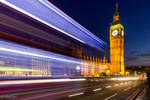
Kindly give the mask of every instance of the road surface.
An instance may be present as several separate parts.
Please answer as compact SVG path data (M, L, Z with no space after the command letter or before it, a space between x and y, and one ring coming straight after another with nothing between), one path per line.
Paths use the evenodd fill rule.
M4 84L0 85L0 100L129 100L136 95L144 88L144 82L139 80L129 81L105 81L101 79L94 79L96 80L80 81L60 82L56 82L48 83L50 82L44 83L35 83L23 84L25 83L19 84L11 84L11 81L9 82L10 84Z

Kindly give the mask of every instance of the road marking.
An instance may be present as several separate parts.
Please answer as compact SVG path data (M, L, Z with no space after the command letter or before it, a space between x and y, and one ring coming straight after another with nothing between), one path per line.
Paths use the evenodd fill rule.
M128 84L131 84L133 82L129 81Z
M119 86L119 84L115 84L114 86Z
M78 96L84 94L84 92L80 92L80 93L73 94L68 96L69 97Z
M104 99L104 100L108 100L117 95L119 93L116 93L112 95Z
M138 94L138 92L139 94L141 90L144 90L140 88L139 88L129 96L126 100L133 100Z
M130 87L127 88L123 90L126 91L132 88Z
M111 88L113 86L106 86L106 88Z
M94 91L99 91L103 89L100 88L95 89L92 91L96 92Z
M125 82L125 84L128 84L128 82Z
M123 85L123 83L119 83L122 85Z

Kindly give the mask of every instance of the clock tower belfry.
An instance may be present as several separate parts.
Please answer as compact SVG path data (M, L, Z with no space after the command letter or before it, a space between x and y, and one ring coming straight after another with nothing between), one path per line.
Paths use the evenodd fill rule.
M121 23L119 14L118 9L118 4L116 4L116 12L115 12L113 17L113 21L110 27L110 74L112 75L116 75L114 74L118 75L119 74L124 75L125 71L123 70L125 70L124 59L124 28Z

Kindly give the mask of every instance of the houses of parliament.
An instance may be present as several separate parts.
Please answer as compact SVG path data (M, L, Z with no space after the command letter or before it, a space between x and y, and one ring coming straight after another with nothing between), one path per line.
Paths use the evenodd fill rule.
M124 75L125 73L124 55L124 27L122 26L119 14L118 8L118 4L116 4L116 10L114 14L112 24L111 23L109 31L110 45L110 61L109 63L105 56L102 60L102 58L86 57L84 57L82 63L83 63L81 67L81 75L87 77L97 77L101 76L102 73L104 73L108 75Z

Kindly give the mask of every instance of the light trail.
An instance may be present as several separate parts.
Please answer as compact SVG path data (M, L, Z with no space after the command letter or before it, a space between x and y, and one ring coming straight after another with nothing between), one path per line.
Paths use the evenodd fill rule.
M138 80L140 78L136 77L122 77L120 78L112 78L109 80L121 80L119 81L126 80Z
M38 72L42 70L29 69L25 68L19 68L8 66L0 66L0 71L13 71L20 72L18 71L24 72L28 72L26 71L31 72Z
M44 89L32 91L26 92L12 93L13 94L0 95L0 98L3 98L11 96L15 96L24 95L31 94L44 92L48 92L53 91L66 89L70 88L81 87L81 85L75 85L77 86L64 87L58 88L48 89Z
M90 86L86 84L84 85L78 85L63 87L58 88L46 89L42 89L33 91L21 92L8 94L0 95L0 98L2 98L14 96L18 96L32 94L46 92L56 91L61 90L75 88L80 87L84 87L82 88L72 90L68 90L66 91L60 92L49 94L45 94L41 96L42 95L38 95L33 97L28 97L24 99L21 100L26 100L35 99L46 96L50 96L59 94L72 92L82 90L89 88L88 86Z
M27 84L40 83L47 83L60 82L67 82L80 81L84 81L87 79L82 78L84 79L49 79L35 80L22 80L8 81L2 81L1 80L0 85L10 85L23 84Z
M60 92L58 92L50 94L49 93L47 94L38 95L33 97L28 97L21 100L31 100L36 99L37 100L39 98L44 97L57 95L67 93L73 92L86 89L86 87L78 89L64 91Z
M83 89L78 89L70 90L59 92L53 93L51 94L47 93L49 94L44 94L36 96L24 98L21 100L34 100L32 99L38 100L38 98L44 97L57 95L67 93L74 92L80 90L84 90L86 88L81 88Z
M63 15L63 11L61 15L60 12L61 12L58 8L56 11L56 7L54 10L54 7L50 5L47 4L47 0L39 0L39 2L40 2L50 9L52 10L59 15L68 21L72 24L77 27L81 30L83 31L96 40L101 43L104 44L104 42L103 41L99 39L94 35L86 29L76 22L71 18L70 17L65 15L64 13Z
M1 2L6 5L24 14L29 16L30 17L31 17L39 21L40 22L41 22L57 30L69 36L70 37L71 37L79 41L80 42L85 43L85 42L81 40L66 32L58 28L53 25L52 25L45 21L41 19L26 11L12 4L5 0L0 0L0 2Z
M23 55L33 56L38 57L51 59L60 61L65 62L78 64L82 65L80 64L85 65L90 65L87 63L83 62L82 63L80 59L76 59L71 57L65 58L68 56L64 56L60 54L49 52L51 51L47 52L42 50L30 48L28 47L15 44L2 41L0 41L1 44L4 44L0 46L0 51L10 52L11 53L15 53ZM32 52L37 51L39 52L34 53ZM31 51L28 50L32 49L31 50ZM19 47L19 51L18 49ZM24 51L25 50L27 51Z
M12 49L0 47L1 52L2 51L5 51L15 53L26 55L39 57L52 59L57 60L68 62L72 63L81 64L81 62L73 61L59 58L47 56L34 53L26 52Z

